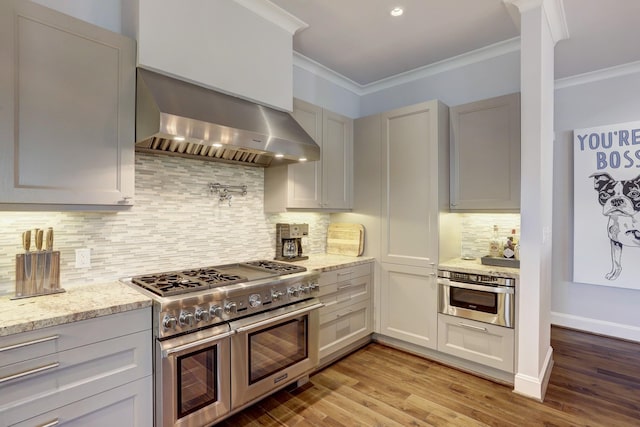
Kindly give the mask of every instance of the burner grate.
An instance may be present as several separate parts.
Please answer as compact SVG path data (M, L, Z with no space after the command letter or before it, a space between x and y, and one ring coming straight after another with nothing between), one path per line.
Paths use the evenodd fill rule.
M213 268L202 268L200 269L187 270L179 273L185 276L191 277L211 285L230 284L247 281L247 277L222 272Z
M251 261L244 264L260 268L269 271L291 273L303 272L307 270L305 267L290 264L267 260L261 260L257 261Z
M150 291L162 296L168 296L192 292L208 288L207 284L188 278L187 278L175 273L166 273L168 274L149 275L133 277L132 282L141 286Z

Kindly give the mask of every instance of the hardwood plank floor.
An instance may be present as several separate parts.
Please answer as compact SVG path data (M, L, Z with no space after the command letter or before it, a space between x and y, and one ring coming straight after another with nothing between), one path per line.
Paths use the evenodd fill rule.
M280 391L220 423L223 427L254 426L450 426L584 426L622 427L640 426L640 344L552 326L551 342L555 362L545 400L543 404L513 393L512 389L416 356L378 344L371 344L313 375L309 384L292 391Z

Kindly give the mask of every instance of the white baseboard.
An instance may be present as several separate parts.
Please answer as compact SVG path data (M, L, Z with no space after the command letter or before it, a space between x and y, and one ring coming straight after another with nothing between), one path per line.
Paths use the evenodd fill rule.
M588 318L563 313L551 312L551 324L579 330L628 340L640 342L640 327Z
M514 387L514 392L527 397L535 399L541 402L543 401L549 381L554 362L552 357L553 353L553 349L549 346L542 368L536 377L519 373L515 374Z

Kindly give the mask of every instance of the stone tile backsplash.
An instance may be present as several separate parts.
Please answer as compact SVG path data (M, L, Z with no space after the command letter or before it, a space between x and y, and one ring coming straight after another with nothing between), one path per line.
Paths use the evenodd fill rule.
M515 228L519 239L520 231L520 214L470 213L459 214L462 226L461 245L461 256L468 256L478 258L488 255L489 251L489 244L493 231L493 225L497 225L501 239L505 240L511 234L511 230Z
M136 153L136 187L135 204L130 210L119 212L0 212L0 293L14 293L15 267L15 255L22 252L21 232L28 229L53 227L55 232L54 249L61 251L61 284L62 288L86 284L105 282L132 275L263 258L273 259L275 252L275 224L279 222L309 222L310 236L302 241L306 253L323 253L326 247L326 231L330 221L329 214L309 213L264 214L263 209L264 185L264 170L260 168L140 153ZM213 182L230 185L247 185L247 195L234 194L230 205L226 202L219 202L217 195L210 195L208 184ZM91 268L75 269L75 250L79 248L91 248Z

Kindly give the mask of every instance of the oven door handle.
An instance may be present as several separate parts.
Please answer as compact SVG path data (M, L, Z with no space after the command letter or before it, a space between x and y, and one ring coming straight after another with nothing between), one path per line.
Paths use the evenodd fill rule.
M514 294L514 288L512 287L501 286L479 285L467 283L439 279L438 283L443 286L460 288L485 292L500 294Z
M240 327L235 330L238 333L242 333L265 326L284 320L302 315L317 309L324 307L324 303L316 303L314 305L296 310L291 312L280 315L261 321L242 327Z
M162 350L162 358L166 358L172 354L191 349L202 345L220 340L228 337L235 334L235 331L230 331L225 333L199 340L189 343L181 345L171 348Z

